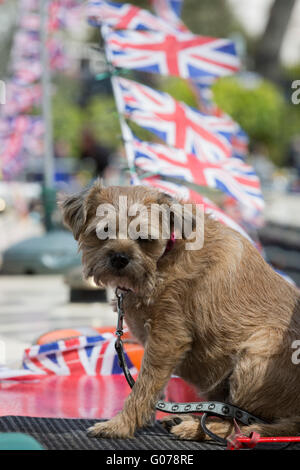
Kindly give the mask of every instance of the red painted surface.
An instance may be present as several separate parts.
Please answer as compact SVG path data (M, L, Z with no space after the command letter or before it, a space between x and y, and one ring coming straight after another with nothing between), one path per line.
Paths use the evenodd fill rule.
M130 393L130 389L123 375L99 376L89 376L85 375L75 376L60 376L52 375L30 382L5 381L0 383L0 417L9 415L38 417L67 418L109 419L122 409L125 398ZM186 402L199 401L199 397L193 388L179 378L172 378L167 386L166 400L173 402ZM258 443L300 442L300 437L260 437ZM237 445L230 448L237 448L241 446L252 446L250 438L237 436ZM156 419L160 419L166 414L158 411Z
M120 375L102 376L58 376L54 375L45 377L34 382L12 382L8 381L0 383L0 416L6 416L11 415L36 417L109 419L122 409L125 398L130 393L130 389L124 377ZM166 400L171 401L199 401L199 398L193 388L179 378L172 378L168 384ZM156 417L161 418L166 413L158 412Z

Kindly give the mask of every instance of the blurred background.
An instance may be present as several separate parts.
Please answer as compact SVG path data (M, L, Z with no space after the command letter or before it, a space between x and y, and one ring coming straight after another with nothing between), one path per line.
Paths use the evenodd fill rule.
M80 258L72 235L62 227L60 214L55 204L58 193L73 193L88 185L96 177L101 176L106 184L128 184L129 180L119 121L110 83L99 30L88 25L81 2L66 1L67 8L57 16L55 8L60 3L54 1L47 42L52 41L47 58L42 51L44 13L42 8L30 16L21 7L30 1L0 0L0 79L6 86L6 103L0 105L0 338L7 346L0 363L9 363L19 360L21 351L45 332L62 328L100 327L114 324L115 319L107 302L107 293L95 288L92 280L82 281ZM197 34L234 39L243 63L241 73L218 80L212 88L216 104L242 126L250 138L249 159L260 178L266 205L263 218L250 233L261 245L266 258L276 268L285 272L296 284L300 285L300 96L297 91L300 78L300 0L184 0L182 18L191 31ZM186 80L136 73L131 76L170 94L192 106L197 106L197 98ZM37 70L19 55L20 44L24 46L24 29L32 31L32 40L41 55ZM19 121L13 121L15 103L18 99L16 85L25 82L24 93L19 99L24 109ZM234 218L234 210L217 195L209 196ZM54 134L43 139L48 118ZM149 9L149 1L142 0L130 2L140 7ZM146 132L136 128L138 137L150 139ZM12 139L11 151L7 153L7 132ZM53 160L45 158L52 142ZM35 53L30 49L27 59Z

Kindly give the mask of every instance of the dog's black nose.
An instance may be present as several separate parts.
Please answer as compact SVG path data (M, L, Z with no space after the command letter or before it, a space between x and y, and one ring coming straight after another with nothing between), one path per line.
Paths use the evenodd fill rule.
M113 253L110 258L111 265L115 268L117 269L121 269L125 268L128 264L129 263L129 259L125 254L121 253Z

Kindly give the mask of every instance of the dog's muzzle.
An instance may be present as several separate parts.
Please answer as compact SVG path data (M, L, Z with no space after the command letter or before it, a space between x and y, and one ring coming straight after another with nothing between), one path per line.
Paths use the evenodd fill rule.
M130 260L128 256L123 253L113 253L110 257L110 263L112 267L119 270L125 268L128 264Z

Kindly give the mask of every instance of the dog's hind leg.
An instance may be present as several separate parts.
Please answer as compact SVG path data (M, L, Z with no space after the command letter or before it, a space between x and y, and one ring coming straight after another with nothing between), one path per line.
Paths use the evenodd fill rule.
M201 431L199 417L192 415L171 415L173 416L167 415L169 416L164 417L161 421L162 426L168 431L178 437L182 439L193 440L199 440Z
M252 432L258 432L262 437L275 436L290 436L300 433L300 406L298 398L300 391L300 382L299 369L292 363L290 355L290 338L279 337L284 347L279 347L276 338L276 333L271 330L261 330L251 337L239 357L229 381L230 389L229 399L231 403L242 408L263 419L269 424L254 423L248 426L241 426L242 433L248 435ZM270 346L273 342L274 346L270 354Z
M212 439L204 433L201 427L199 416L186 415L180 416L179 415L174 417L166 417L161 422L164 428L168 430L172 434L181 439L201 441ZM270 424L255 424L248 426L240 426L241 433L248 437L253 432L259 433L261 437L292 436L300 433L300 417L292 417L290 418L281 418ZM207 428L213 433L222 438L228 438L234 431L234 427L233 423L229 421L219 420L212 418L207 423Z
M254 423L248 426L242 425L240 427L242 433L249 436L254 431L258 433L263 437L274 436L288 436L300 434L300 413L298 397L300 391L299 370L292 364L288 353L270 355L270 351L264 355L265 340L258 343L258 333L255 341L250 341L246 348L241 352L229 380L229 391L228 402L244 409L254 415L266 420L269 424ZM171 433L182 439L201 440L211 439L201 430L199 417L195 416L165 418L164 425ZM223 438L227 437L235 431L232 421L208 418L207 428L213 433Z
M280 418L270 424L254 424L249 426L241 427L241 431L246 435L250 435L253 432L258 432L262 437L281 436L294 436L300 434L300 416L295 416L297 417Z
M202 429L200 422L200 417L193 415L176 415L174 416L168 416L164 418L161 422L164 428L177 437L181 439L187 440L191 440L202 441L211 438L206 435ZM207 424L207 428L217 435L223 438L228 437L232 433L234 428L233 423L215 418L211 418Z

